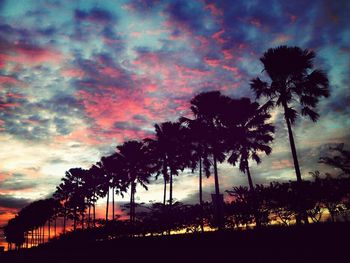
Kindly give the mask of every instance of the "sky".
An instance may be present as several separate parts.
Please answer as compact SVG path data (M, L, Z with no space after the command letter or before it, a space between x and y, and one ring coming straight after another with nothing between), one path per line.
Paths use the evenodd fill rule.
M321 117L317 123L301 118L295 123L294 132L303 178L310 178L309 172L315 170L337 172L317 163L319 157L326 154L330 145L339 142L349 146L350 110L350 30L349 23L350 1L328 1L324 0L304 1L249 0L245 1L184 1L137 0L127 1L85 1L0 0L0 226L29 202L50 196L67 170L74 167L88 168L102 157L113 153L117 145L131 139L141 139L153 135L155 123L177 120L181 116L189 116L189 100L201 91L218 90L229 96L256 99L249 86L250 79L264 75L259 59L268 48L286 45L310 49L316 52L315 67L326 71L330 81L331 97L320 101L318 111ZM295 179L285 123L280 110L276 109L271 120L276 127L273 151L259 166L252 164L253 182L266 184L272 181ZM197 202L198 176L186 171L174 179L174 199L185 202ZM247 179L238 169L224 163L218 166L222 193L233 186L247 185ZM162 201L162 181L153 181L147 192L138 187L136 199L140 202ZM204 180L204 196L208 199L213 191L213 177Z

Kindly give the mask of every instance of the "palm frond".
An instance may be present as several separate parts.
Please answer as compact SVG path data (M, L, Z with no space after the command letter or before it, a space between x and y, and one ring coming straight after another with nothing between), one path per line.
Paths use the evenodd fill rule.
M318 121L319 115L316 111L313 110L309 107L303 107L301 111L303 116L307 116L308 117L314 122Z

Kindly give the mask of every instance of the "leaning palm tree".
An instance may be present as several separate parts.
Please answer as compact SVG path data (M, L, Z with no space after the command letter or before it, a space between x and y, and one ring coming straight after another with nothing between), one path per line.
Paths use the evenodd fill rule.
M251 103L250 98L242 98L238 100L232 99L228 113L235 112L237 114L229 114L225 117L227 126L227 150L229 153L228 162L234 166L238 161L240 171L247 175L249 186L251 191L254 191L254 186L249 167L249 160L252 159L258 164L261 162L261 158L258 153L264 153L267 155L271 154L272 149L268 144L272 142L273 138L274 126L266 122L271 116L267 111L270 103L261 106L256 102Z
M296 149L291 126L294 124L299 112L296 110L300 108L301 114L308 117L315 122L319 119L319 115L315 110L320 98L329 96L329 85L327 76L321 69L314 69L313 62L315 57L315 53L307 49L303 50L298 47L293 47L282 46L270 49L259 59L263 63L264 69L271 81L269 83L262 80L258 77L251 81L251 87L254 91L257 98L265 97L277 106L281 106L284 111L284 117L287 125L290 144L297 180L300 184L302 180Z

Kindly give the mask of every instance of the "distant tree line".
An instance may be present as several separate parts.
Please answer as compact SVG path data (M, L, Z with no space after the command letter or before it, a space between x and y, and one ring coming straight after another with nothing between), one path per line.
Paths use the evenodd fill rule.
M324 72L318 69L313 69L314 52L296 47L281 46L266 51L261 59L266 75L261 80L258 76L249 83L257 98L263 100L263 104L246 98L234 98L226 96L217 91L202 92L190 100L192 117L180 117L177 122L165 122L155 125L155 132L153 138L127 141L116 147L116 152L103 158L89 169L75 168L68 170L50 199L36 201L21 210L16 217L10 220L5 228L6 240L18 247L24 244L38 245L43 242L43 229L46 224L49 230L59 217L63 219L63 233L66 233L68 219L73 223L73 232L79 228L94 231L96 225L103 225L117 236L123 233L128 236L142 234L169 233L174 230L203 231L205 226L211 226L219 229L254 224L258 227L272 223L273 217L285 225L293 221L308 223L310 217L313 222L319 222L319 216L327 207L333 221L337 211L348 208L348 203L342 201L349 197L344 185L349 185L348 178L322 178L315 172L315 182L302 181L292 128L299 114L309 117L316 122L319 116L316 107L320 98L329 96L328 78ZM263 155L268 155L272 152L271 144L275 130L273 124L269 122L271 109L281 107L284 113L294 164L297 181L286 183L272 183L268 186L254 184L250 168L251 161L260 163ZM185 169L198 170L198 186L199 196L198 205L186 205L174 201L173 194L174 177ZM236 187L227 192L235 199L230 203L224 203L219 184L218 164L225 161L238 167L247 177L249 187ZM152 175L163 180L163 190L162 203L155 203L143 209L148 211L137 214L135 196L138 184L146 189ZM124 196L127 192L130 197L129 208L129 221L121 222L115 213L115 195ZM212 196L212 203L204 203L202 193L202 184L203 176L209 177L213 171L215 192ZM104 221L96 218L96 203L98 199L107 197ZM344 173L349 174L349 169L339 160L324 158L320 161L344 169ZM112 211L110 211L110 192L112 199ZM345 155L349 153L339 148ZM113 220L108 220L111 212ZM332 194L337 189L337 194Z

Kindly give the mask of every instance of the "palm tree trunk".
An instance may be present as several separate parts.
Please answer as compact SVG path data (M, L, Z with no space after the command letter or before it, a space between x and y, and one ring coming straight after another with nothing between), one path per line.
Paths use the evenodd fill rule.
M66 232L66 215L67 217L66 212L66 205L64 208L64 214L63 229L63 234L67 233Z
M164 175L163 179L164 177L164 183L163 198L163 204L165 207L166 203L166 184L167 184L166 180L166 176Z
M91 199L89 199L88 206L88 228L90 228L91 218Z
M217 161L215 153L213 156L214 168L214 172L215 188L215 194L218 195L220 194L219 185L218 175L217 166Z
M296 150L295 143L292 131L291 124L291 123L288 117L285 114L285 119L287 124L288 132L292 154L294 166L298 184L300 185L302 183L302 179ZM308 217L306 211L300 211L300 214L297 214L296 217L297 224L301 224L301 218L303 218L305 224L308 224ZM301 198L300 196L296 197L299 199L298 203L302 202ZM284 110L286 114L287 105L284 105Z
M29 231L25 232L25 238L26 248L28 248L29 238L29 234L28 236L29 233L27 232Z
M73 223L73 230L76 231L76 220L77 222L76 217L77 217L76 208L74 208L74 213L73 214L74 218Z
M96 225L96 211L95 204L96 206L96 202L94 199L93 206L93 225L94 229Z
M133 223L135 222L136 216L136 210L135 212L136 206L135 200L136 188L136 183L134 183L133 186L133 212L132 210L133 218Z
M57 233L57 216L55 216L54 227L54 233L56 239Z
M82 230L84 230L85 218L85 206L84 209L82 213L82 221L81 222L82 226Z
M131 183L130 202L129 216L130 222L131 224L133 221L133 183Z
M114 222L115 218L115 202L114 198L115 194L115 187L113 187L112 190L113 190L112 195L112 206L113 204L112 209L112 219Z
M108 185L107 195L106 210L106 224L108 222L108 218L109 206L109 187Z
M200 212L200 219L201 231L204 232L203 215L203 208L202 191L202 159L200 156L199 161L199 196Z
M246 168L247 174L249 185L251 191L254 191L254 186L250 172L248 161L247 162L247 166Z
M298 184L299 182L300 184L302 180L301 175L300 168L297 155L294 139L293 135L290 121L288 117L286 115L285 118L287 125L289 138L292 154L294 165L296 175ZM286 114L286 105L284 108Z
M51 234L50 229L51 231L50 226L51 228L50 220L49 218L48 223L48 241L50 241L51 235L50 237Z
M248 159L247 161L247 166L246 168L247 174L250 190L252 192L253 196L253 200L254 211L254 215L256 223L256 227L259 228L261 227L261 223L259 215L259 211L258 210L259 208L258 201L254 186L250 172Z
M45 222L42 227L42 234L41 232L42 236L42 243L45 243Z
M214 154L213 153L214 170L215 188L215 196L216 206L215 208L216 220L219 232L221 229L222 231L224 220L223 215L223 211L222 196L220 195L219 184L218 176L217 163L216 155Z
M93 199L94 197L93 202L93 226L95 229L96 225L96 206L95 208L96 204L96 193L94 190L93 195Z
M170 179L169 194L169 205L171 208L173 201L173 175L171 170L170 172Z

